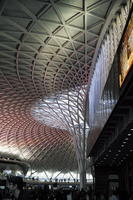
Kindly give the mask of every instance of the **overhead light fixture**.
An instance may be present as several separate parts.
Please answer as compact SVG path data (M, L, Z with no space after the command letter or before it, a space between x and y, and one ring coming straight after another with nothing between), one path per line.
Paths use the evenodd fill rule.
M133 128L129 129L132 131L133 131Z

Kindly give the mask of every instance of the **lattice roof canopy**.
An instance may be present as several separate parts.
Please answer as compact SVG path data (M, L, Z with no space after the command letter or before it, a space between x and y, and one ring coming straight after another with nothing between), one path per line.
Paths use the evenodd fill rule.
M96 49L97 44L102 28L111 9L113 4L113 0L34 0L1 0L0 3L0 153L15 155L31 164L32 167L38 169L48 169L69 171L77 169L76 153L74 147L73 135L82 135L84 120L84 102L91 63Z

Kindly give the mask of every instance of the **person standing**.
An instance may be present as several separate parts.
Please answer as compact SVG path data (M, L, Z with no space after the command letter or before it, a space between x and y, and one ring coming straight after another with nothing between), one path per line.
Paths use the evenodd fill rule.
M109 196L109 200L119 200L115 192L116 191L111 191Z

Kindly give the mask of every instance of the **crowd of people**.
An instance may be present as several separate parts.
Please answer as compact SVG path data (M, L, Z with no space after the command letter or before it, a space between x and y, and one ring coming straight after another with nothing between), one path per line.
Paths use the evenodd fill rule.
M16 184L14 185L11 184L10 187L9 187L4 190L0 190L0 200L133 200L133 195L128 195L123 193L122 195L119 195L117 191L110 191L108 195L101 194L93 191L94 190L88 190L86 191L82 189L83 190L73 189L62 189L64 188L56 189L49 189L47 185L43 186L44 187L40 186L28 186L22 187Z
M79 189L75 187L69 188L70 187L64 188L59 188L57 187L53 188L52 186L51 190L48 185L30 185L25 183L25 185L21 179L14 178L10 178L7 185L5 185L5 188L0 188L0 200L133 200L133 194L130 194L130 195L125 191L113 190L115 191L110 190L104 194L97 193L95 190L93 190L91 186L86 190L86 191L82 189L80 191Z
M50 189L46 186L48 185L42 186L44 187L40 186L35 187L29 186L22 187L16 184L14 185L11 184L9 187L3 190L0 190L0 200L86 200L87 193L83 190L80 191L76 189L61 189L63 188L57 189Z

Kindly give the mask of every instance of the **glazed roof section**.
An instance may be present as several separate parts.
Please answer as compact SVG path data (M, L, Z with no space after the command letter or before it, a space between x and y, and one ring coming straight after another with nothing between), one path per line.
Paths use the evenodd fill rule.
M76 154L74 149L73 134L82 134L84 119L84 107L86 88L90 71L90 68L100 34L103 26L109 13L112 8L113 0L107 0L51 0L47 1L43 0L2 0L0 3L0 92L0 152L4 154L14 154L23 160L29 162L34 169L48 169L69 171L76 170L77 166ZM41 110L43 103L43 112L37 110Z

